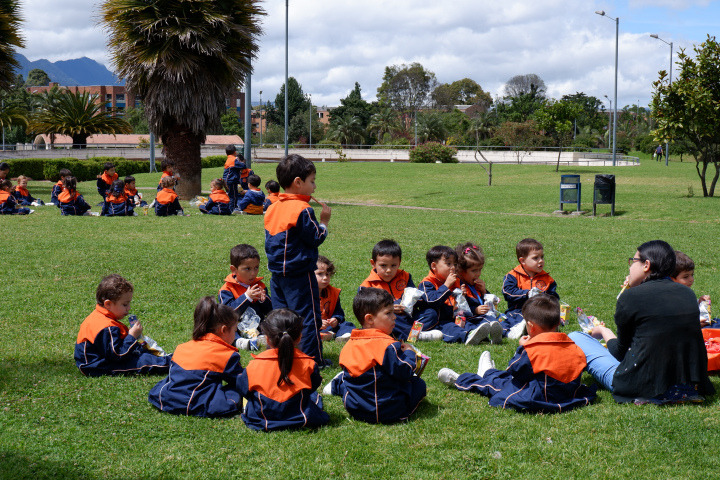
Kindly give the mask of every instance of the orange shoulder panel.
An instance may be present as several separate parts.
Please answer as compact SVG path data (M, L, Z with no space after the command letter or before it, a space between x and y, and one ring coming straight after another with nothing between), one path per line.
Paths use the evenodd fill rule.
M124 338L128 333L128 327L114 318L110 312L100 305L96 305L95 309L81 324L76 343L81 343L85 341L94 342L98 334L105 328L113 326L119 328L121 332L121 338Z
M173 203L176 197L177 199L177 195L172 189L164 188L156 194L156 198L159 203L164 204L168 204Z
M315 360L295 348L293 364L289 377L294 384L290 385L283 383L278 387L277 382L280 376L277 353L277 349L269 349L264 352L253 356L246 369L249 387L250 391L256 391L266 397L282 403L288 400L302 390L312 388L311 375L316 365Z
M2 190L0 190L0 202L2 203L6 202L9 198L10 197L10 193L6 191Z
M337 303L341 289L329 285L327 288L320 292L320 296L321 318L324 320L331 318L337 304Z
M268 208L264 219L265 229L273 236L286 231L295 226L298 218L302 211L310 207L309 202L310 196L287 194L279 194L279 201Z
M556 332L546 332L533 337L524 347L533 368L534 373L545 373L551 377L564 383L568 383L578 378L586 367L586 357L582 350L564 333Z
M225 369L230 358L237 350L214 334L208 333L199 340L184 343L178 346L173 353L172 360L181 367L186 370L202 370L222 373Z
M228 155L226 161L224 165L224 168L227 169L233 167L234 167L236 158L238 158L234 155Z
M72 194L66 189L64 189L58 196L58 200L62 203L68 203L78 198L79 194L77 191L73 192Z
M361 375L376 365L382 365L387 347L397 341L385 333L377 329L356 329L351 332L351 337L341 351L339 358L340 365L346 369L351 376L356 377Z

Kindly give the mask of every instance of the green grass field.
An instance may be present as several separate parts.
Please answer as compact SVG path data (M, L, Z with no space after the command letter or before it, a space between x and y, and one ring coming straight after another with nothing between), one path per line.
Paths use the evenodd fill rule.
M6 271L0 292L0 478L150 478L434 478L708 478L717 474L720 418L716 396L701 406L666 407L617 405L604 390L594 405L562 415L529 415L488 407L486 398L449 389L436 380L440 367L474 372L480 352L489 348L499 368L506 366L518 343L471 347L424 342L419 347L433 358L424 374L429 395L408 423L387 426L363 424L349 419L338 397L324 398L332 423L323 429L266 434L249 431L240 418L213 420L159 414L147 401L147 393L159 377L84 378L75 367L72 354L80 321L94 308L94 289L103 275L118 272L135 284L133 310L143 322L146 333L168 350L191 338L193 308L201 296L216 294L228 270L230 248L237 243L253 243L264 258L262 218L200 216L194 207L189 217L158 218L153 215L130 218L61 217L56 207L41 207L28 217L1 217L7 240L1 249ZM381 238L395 238L403 248L403 266L419 282L427 272L425 253L432 245L475 241L483 247L488 260L482 275L491 291L499 294L503 275L516 265L514 245L529 235L545 244L546 269L557 280L562 300L602 319L611 327L616 295L627 272L627 259L643 241L660 238L690 255L697 263L695 293L720 296L717 198L703 199L693 163L672 163L669 167L647 160L640 167L580 168L514 165L495 165L492 188L478 165L375 163L317 163L317 198L331 203L330 235L320 250L339 267L333 284L343 289L342 302L350 319L353 293L368 273L371 247ZM617 216L557 216L560 173L580 173L583 184L583 210L592 210L592 181L596 172L617 174ZM137 175L146 198L152 198L160 174ZM51 184L32 181L30 192L48 202ZM100 201L92 181L79 186L92 206ZM274 176L274 164L255 164L254 169L265 181ZM336 363L341 346L326 342L325 355ZM222 173L220 168L203 171L203 187ZM327 381L339 371L337 367L322 372ZM610 206L600 205L599 211L607 215ZM577 326L573 314L567 332Z

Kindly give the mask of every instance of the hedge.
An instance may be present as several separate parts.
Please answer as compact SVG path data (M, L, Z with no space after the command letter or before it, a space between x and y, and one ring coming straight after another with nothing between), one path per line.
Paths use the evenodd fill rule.
M410 150L409 155L410 162L417 163L433 163L437 162L446 163L458 163L458 160L455 156L457 152L457 149L434 142L427 142L416 147Z

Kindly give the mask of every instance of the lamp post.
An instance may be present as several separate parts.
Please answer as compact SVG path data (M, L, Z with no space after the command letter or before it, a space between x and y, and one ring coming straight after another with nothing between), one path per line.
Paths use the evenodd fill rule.
M262 134L263 114L262 116L263 111L262 96L262 92L260 89L259 94L260 111L259 124L259 132L260 138L259 145L262 146Z
M657 39L670 46L670 57L669 80L669 84L672 84L672 69L673 47L673 42L668 42L661 38L656 34L651 34L650 37ZM669 158L668 160L669 154L669 144L670 143L666 142L665 147L665 163L668 167Z
M285 44L285 96L284 103L285 101L284 110L284 147L285 155L287 158L288 152L288 113L288 34L289 0L286 0Z
M608 18L615 21L616 25L616 37L615 60L615 71L614 94L615 109L613 113L613 150L612 163L614 167L616 164L616 157L617 149L616 138L617 116L617 107L618 109L617 99L618 66L618 50L619 28L619 17L615 18L606 15L605 11L600 10L595 12L597 14Z
M309 106L309 142L308 147L311 148L312 142L312 105L311 94L308 94Z
M607 100L608 98L608 100L610 104L610 108L608 122L608 138L610 141L611 129L612 109L612 100L606 95L604 95Z

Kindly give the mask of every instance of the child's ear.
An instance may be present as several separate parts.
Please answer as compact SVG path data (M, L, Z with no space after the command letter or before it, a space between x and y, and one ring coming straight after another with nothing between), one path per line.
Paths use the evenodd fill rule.
M299 177L295 177L292 183L292 185L296 187L300 187L301 186L303 182L301 178Z
M107 299L103 301L103 307L107 309L112 306L113 302L110 300Z
M437 267L437 262L431 262L430 266L430 270L434 272L436 271Z
M525 257L519 257L518 260L521 265L524 265L525 263Z
M364 315L364 318L363 327L372 328L374 325L374 319L372 314L368 313Z
M236 267L232 265L230 265L230 270L233 275L236 275L237 273L237 267Z
M375 267L375 260L371 259L370 258L370 263L373 268Z

